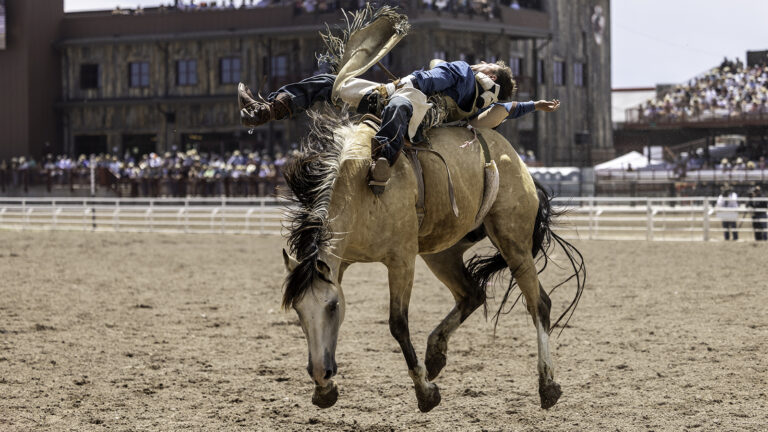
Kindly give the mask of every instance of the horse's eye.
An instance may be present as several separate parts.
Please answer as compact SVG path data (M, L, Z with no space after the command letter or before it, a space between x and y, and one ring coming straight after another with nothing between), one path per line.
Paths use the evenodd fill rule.
M335 312L338 306L338 302L333 302L328 305L328 311L332 313L333 312Z

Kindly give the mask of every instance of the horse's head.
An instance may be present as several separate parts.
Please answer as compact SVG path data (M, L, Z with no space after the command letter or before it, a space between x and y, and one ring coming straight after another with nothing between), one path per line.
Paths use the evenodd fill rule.
M340 284L340 259L344 254L354 212L345 210L355 197L355 188L363 190L370 158L370 139L373 132L365 126L365 134L358 133L359 126L352 125L346 116L328 110L310 113L312 128L300 152L294 155L283 167L283 174L292 194L286 197L295 204L287 208L288 232L287 241L290 252L282 251L288 274L284 285L283 308L295 308L307 340L309 355L307 371L317 385L312 402L321 407L331 406L336 400L336 387L331 379L336 373L335 351L340 326L344 318L345 304ZM359 171L361 177L354 176Z
M308 358L307 371L316 385L315 395L312 402L322 407L324 405L331 406L336 400L336 387L331 378L336 375L337 369L335 354L340 325L343 321L345 313L345 303L343 293L337 281L339 276L334 274L328 264L319 259L314 262L299 262L283 250L283 256L289 280L303 280L307 285L302 294L295 297L285 307L292 307L297 312L301 326L306 338L308 347Z

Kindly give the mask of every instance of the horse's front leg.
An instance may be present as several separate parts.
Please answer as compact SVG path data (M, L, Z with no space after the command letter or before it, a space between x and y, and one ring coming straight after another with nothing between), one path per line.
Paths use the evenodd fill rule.
M386 263L388 270L390 293L390 311L389 324L391 333L400 346L409 369L409 373L414 383L419 409L423 412L428 412L440 403L441 398L436 384L428 382L426 368L419 360L411 342L408 323L408 310L414 275L415 261L415 256L408 259L391 261Z

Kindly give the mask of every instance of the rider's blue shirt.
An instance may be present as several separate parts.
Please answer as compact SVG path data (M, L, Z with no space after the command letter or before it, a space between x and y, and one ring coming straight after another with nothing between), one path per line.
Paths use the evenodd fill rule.
M414 77L414 82L419 89L428 96L437 93L441 93L452 98L463 111L471 111L475 102L476 82L474 73L469 64L463 61L455 61L451 62L442 63L429 70L419 70L412 73Z
M513 119L518 118L535 110L535 104L532 100L527 102L514 102L498 103L493 105L503 105L509 114L506 119ZM513 108L513 104L517 104Z
M426 96L441 92L454 100L461 109L468 112L472 110L476 95L476 82L474 73L469 64L463 61L455 61L440 64L429 70L420 70L412 73L416 85ZM503 105L509 114L507 119L516 119L535 110L534 101L527 102L515 102L497 103L492 105Z

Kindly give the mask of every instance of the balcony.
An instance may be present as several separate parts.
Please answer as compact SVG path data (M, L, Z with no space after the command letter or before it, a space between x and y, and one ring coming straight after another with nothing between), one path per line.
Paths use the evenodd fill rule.
M177 9L172 7L147 8L140 12L127 10L82 12L66 14L61 26L61 38L64 43L82 43L169 39L175 40L188 38L237 36L259 34L281 36L288 34L311 34L323 29L326 23L333 25L343 23L340 10L358 2L346 1L329 2L332 6L308 11L294 2L280 1L264 7L231 8L217 7ZM517 0L522 8L514 9L509 6L510 1L475 1L439 0L426 4L421 1L412 0L408 2L397 2L409 16L411 24L417 29L434 28L455 31L467 31L523 37L546 37L551 33L549 15L543 11L540 0Z
M706 110L694 114L684 111L646 113L643 108L631 108L626 110L626 118L623 128L628 129L667 129L690 128L731 128L768 125L768 111L746 112L733 111L724 109Z

